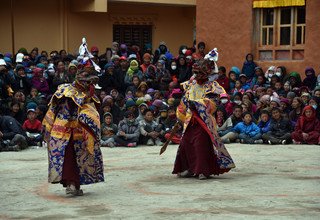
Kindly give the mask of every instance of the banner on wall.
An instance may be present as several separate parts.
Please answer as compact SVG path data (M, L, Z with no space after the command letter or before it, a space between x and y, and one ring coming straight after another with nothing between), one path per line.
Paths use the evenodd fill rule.
M298 6L305 6L305 0L253 0L253 8L270 8L281 7Z

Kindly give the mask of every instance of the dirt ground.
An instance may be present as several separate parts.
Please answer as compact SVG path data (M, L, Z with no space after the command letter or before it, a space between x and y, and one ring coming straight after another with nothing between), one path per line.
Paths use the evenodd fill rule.
M164 155L158 156L160 147L114 148L103 148L105 175L106 182L82 187L85 195L81 197L73 197L65 195L65 191L60 184L53 185L47 183L47 152L45 148L31 149L20 152L0 152L0 219L151 219L296 219L319 219L320 213L320 146L310 145L272 145L252 145L228 144L227 148L235 162L237 167L228 173L205 180L199 180L194 178L182 179L171 174L176 153L177 145L170 145Z

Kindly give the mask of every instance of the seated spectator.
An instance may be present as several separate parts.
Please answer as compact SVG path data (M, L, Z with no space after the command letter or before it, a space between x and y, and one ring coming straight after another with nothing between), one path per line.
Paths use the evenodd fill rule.
M229 79L226 75L226 68L224 66L220 66L218 69L218 79L216 81L224 88L226 92L229 92L230 85L229 83Z
M300 97L303 103L303 105L308 105L309 99L310 101L311 95L309 93L305 92L303 92Z
M153 113L152 110L148 109L144 111L144 120L140 121L140 139L141 144L145 144L149 146L157 145L161 145L162 143L160 139L161 135L165 134L163 133L165 132L161 129L162 125L157 123L154 119Z
M232 130L232 131L237 133L241 143L250 144L257 143L254 141L261 139L261 136L260 129L252 120L252 116L250 112L244 112L242 116L243 121L238 123Z
M144 97L147 92L148 88L148 86L146 82L142 81L138 87L136 92L135 95L137 98Z
M318 97L314 97L316 96L312 97L309 101L308 105L312 106L315 110L316 112L316 116L320 121L320 98Z
M111 113L107 112L104 115L104 120L101 126L101 146L104 147L111 147L111 148L115 146L115 142L114 138L118 131L117 125L113 124L113 118Z
M294 131L291 135L294 144L320 144L319 142L320 132L320 121L316 118L316 114L315 109L311 106L307 105L309 106L304 107L302 114L298 120L295 127Z
M227 120L228 116L225 110L222 106L218 106L216 112L214 114L217 125L218 128L222 126L225 122Z
M171 134L171 132L175 125L177 121L176 113L174 107L170 107L168 110L168 116L166 120L164 121L165 133L165 139L168 140ZM180 144L180 140L182 135L182 127L181 123L179 123L179 127L177 132L175 133L171 139L171 142L175 144Z
M258 124L258 128L259 126L262 135L268 132L269 132L270 128L270 120L271 122L269 112L266 110L262 110L260 114L260 122ZM261 139L256 142L258 143L263 143L263 140Z
M142 102L142 103L138 105L138 106L139 115L136 120L140 123L140 121L144 120L144 112L148 109L148 105L146 103Z
M117 135L115 136L115 140L116 144L120 146L133 147L137 146L137 141L138 143L140 133L139 126L138 122L136 121L134 113L128 110L125 114L125 118L121 121L119 122Z
M248 80L247 76L244 74L240 74L239 79L241 82L242 86L241 88L245 91L249 89L250 88L250 84L247 82Z
M240 80L236 80L235 82L235 86L234 89L232 89L230 94L235 95L237 93L241 93L242 95L245 91L242 86L243 86L241 81Z
M23 124L26 118L26 115L25 110L20 107L20 103L14 99L11 103L10 106L10 112L6 115L9 115L16 119L20 124Z
M235 87L236 80L237 80L240 74L240 69L238 67L234 66L230 68L232 69L230 70L228 76L229 74L229 90L232 91ZM229 93L232 94L232 92Z
M0 115L0 150L3 151L17 151L25 149L28 147L27 139L26 134L23 129L21 125L17 120L10 116L4 116Z
M233 109L233 103L230 102L230 100L229 95L225 94L220 94L220 99L221 105L219 106L222 106L225 110L227 114L228 117L232 115Z
M38 88L32 87L29 95L27 96L26 100L26 104L28 104L30 102L35 102L38 106L41 102L41 98L39 93L37 89Z
M27 137L27 142L28 140L29 145L37 145L42 146L43 135L42 134L42 125L41 121L37 119L36 113L35 109L28 109L27 112L27 118L23 124L22 128L23 128L26 133Z
M294 97L296 98L293 98L291 106L292 106L292 110L289 114L289 119L291 122L293 126L294 127L297 121L301 114L304 107L302 99L298 97Z
M228 143L233 142L237 139L237 134L234 132L232 132L233 127L237 125L238 123L242 121L242 116L243 110L241 106L239 105L235 105L237 106L234 106L233 114L230 116L222 126L218 128L218 133L224 143Z
M266 142L270 144L287 144L291 142L291 136L292 126L289 120L285 118L281 115L281 110L278 108L273 108L271 112L272 116L272 118L270 124L270 131L262 135L262 139Z

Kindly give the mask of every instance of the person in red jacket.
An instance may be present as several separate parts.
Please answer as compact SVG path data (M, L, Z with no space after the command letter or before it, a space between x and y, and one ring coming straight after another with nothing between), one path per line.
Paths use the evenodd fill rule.
M302 114L299 118L296 124L294 132L291 135L292 138L294 143L297 144L307 143L308 144L319 144L320 130L320 121L316 118L316 113L313 107L308 105L309 106L304 107Z
M216 81L224 88L227 93L228 93L230 88L229 79L226 75L226 68L224 66L220 66L218 69L218 79Z

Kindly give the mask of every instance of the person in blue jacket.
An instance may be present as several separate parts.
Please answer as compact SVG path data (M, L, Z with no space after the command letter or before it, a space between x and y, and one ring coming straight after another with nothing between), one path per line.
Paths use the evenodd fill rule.
M269 132L270 128L270 115L269 111L265 110L262 110L260 113L260 122L258 124L259 129L260 127L261 135L262 135L268 132ZM256 140L255 143L261 144L264 143L262 139L258 139L260 140Z
M235 132L239 134L238 137L239 138L241 143L251 144L255 143L255 140L257 140L261 139L261 134L260 129L252 120L252 116L250 112L244 112L242 118L243 118L243 122L239 122L233 129L233 132Z

